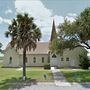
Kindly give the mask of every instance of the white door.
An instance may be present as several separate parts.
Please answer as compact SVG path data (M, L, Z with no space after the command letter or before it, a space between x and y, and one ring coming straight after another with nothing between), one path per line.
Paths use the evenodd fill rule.
M58 66L57 57L54 53L51 57L50 64L52 66Z

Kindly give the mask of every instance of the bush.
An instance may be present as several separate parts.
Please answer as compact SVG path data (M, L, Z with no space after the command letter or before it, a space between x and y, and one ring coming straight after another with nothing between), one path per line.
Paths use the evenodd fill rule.
M44 67L44 69L50 69L50 64L45 64Z
M80 67L83 69L89 69L90 64L88 56L84 53L80 55L79 54L80 61L79 59L80 63Z

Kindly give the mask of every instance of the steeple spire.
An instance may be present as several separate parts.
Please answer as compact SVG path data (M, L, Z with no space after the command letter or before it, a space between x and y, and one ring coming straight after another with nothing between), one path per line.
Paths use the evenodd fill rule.
M53 22L51 35L50 41L54 41L52 40L56 39L57 35L56 36L56 31L54 19L53 18Z

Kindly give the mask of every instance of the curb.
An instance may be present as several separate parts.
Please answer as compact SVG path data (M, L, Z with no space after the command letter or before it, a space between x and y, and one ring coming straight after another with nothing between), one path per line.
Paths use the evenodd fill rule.
M44 85L55 85L55 83L53 82L39 82L36 84L41 85L41 84Z

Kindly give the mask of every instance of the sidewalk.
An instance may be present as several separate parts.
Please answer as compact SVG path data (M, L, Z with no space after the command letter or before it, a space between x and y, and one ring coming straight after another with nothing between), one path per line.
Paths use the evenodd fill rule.
M54 78L55 85L60 86L70 86L72 85L68 82L67 82L65 78L61 72L60 69L56 69L55 67L51 67L51 70L53 74Z

